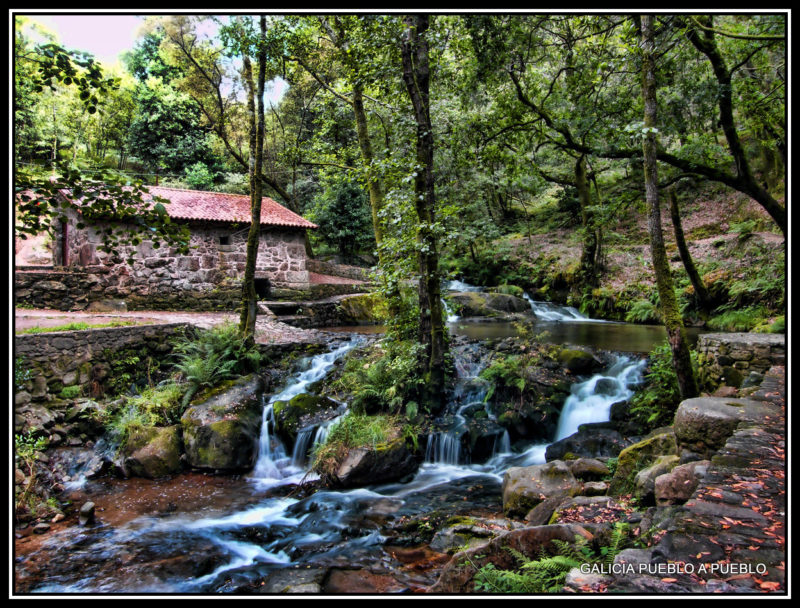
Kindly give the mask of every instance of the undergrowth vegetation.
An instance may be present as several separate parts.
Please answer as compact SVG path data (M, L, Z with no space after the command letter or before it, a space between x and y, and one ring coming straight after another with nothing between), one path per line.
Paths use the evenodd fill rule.
M174 346L175 358L174 372L170 378L155 386L147 386L136 395L126 399L106 421L107 430L118 446L134 431L148 426L164 426L178 423L189 403L205 389L212 389L223 381L259 370L261 355L257 347L246 345L239 336L237 326L232 323L227 323L179 340Z
M676 408L681 401L677 378L672 363L672 354L668 343L664 342L653 349L649 355L648 372L644 375L645 386L634 394L631 401L630 413L636 422L649 432L658 427L671 424ZM696 374L698 363L696 351L691 351L692 363Z
M611 564L616 556L622 549L627 538L628 526L619 522L612 532L610 544L595 551L584 537L577 537L573 544L555 538L552 542L557 554L549 555L542 549L538 558L532 559L510 547L504 547L518 563L517 570L502 570L489 563L480 568L475 577L475 590L491 593L557 593L563 590L565 580L569 571L585 564Z

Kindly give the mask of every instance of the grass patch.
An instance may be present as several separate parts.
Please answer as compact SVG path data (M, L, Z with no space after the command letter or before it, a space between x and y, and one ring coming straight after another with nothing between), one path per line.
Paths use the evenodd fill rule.
M33 327L16 331L17 334L34 334L67 331L74 331L114 327L132 326L138 324L133 321L114 321L109 323L97 324L90 324L83 322L73 322L62 325L50 327Z

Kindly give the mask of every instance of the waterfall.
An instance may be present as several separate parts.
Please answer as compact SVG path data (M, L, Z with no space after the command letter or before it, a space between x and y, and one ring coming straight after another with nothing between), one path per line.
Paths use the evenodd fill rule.
M562 306L547 302L534 300L525 292L522 297L530 304L532 311L537 318L543 321L567 322L582 322L591 321L600 322L600 321L586 317L580 313L577 309L567 306Z
M446 323L453 323L459 321L460 317L458 315L454 314L444 298L442 298L441 301L443 309L446 315Z
M302 430L298 432L293 450L291 464L296 467L301 467L305 464L308 451L311 444L312 434L315 430L314 426Z
M484 289L481 287L471 285L458 280L452 280L447 283L446 288L448 291L459 292L479 292Z
M326 353L314 356L307 364L308 368L294 375L284 390L277 394L272 396L264 406L262 414L262 425L258 445L258 456L251 478L269 481L280 480L286 477L283 471L289 464L295 464L297 460L293 457L291 463L286 463L287 455L284 447L278 438L274 436L274 403L281 401L287 401L299 394L307 391L308 386L324 378L334 366L335 362L364 341L357 337L350 341Z
M620 357L606 372L595 375L583 382L573 384L560 416L555 442L575 433L581 424L604 422L609 419L611 404L627 400L633 395L633 390L629 387L642 381L641 374L646 365L646 360L632 360L627 357Z

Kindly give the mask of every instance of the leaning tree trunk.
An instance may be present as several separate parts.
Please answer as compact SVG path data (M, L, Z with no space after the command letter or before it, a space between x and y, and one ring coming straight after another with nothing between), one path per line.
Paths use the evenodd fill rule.
M416 148L417 164L415 182L415 203L419 224L417 229L418 257L420 274L419 285L419 306L420 310L419 339L425 348L425 363L426 393L424 400L436 411L443 405L446 347L444 317L441 304L440 284L436 236L433 231L435 202L433 164L434 147L430 112L428 43L425 34L429 25L429 18L426 14L405 17L406 30L401 47L403 67L403 76L412 104L417 125L417 143Z
M682 226L676 195L674 190L669 190L670 212L678 250L681 259L701 307L705 310L710 309L710 297L708 291L701 278L695 266L686 242Z
M699 392L696 378L692 368L689 347L674 290L662 232L657 181L656 140L656 119L657 111L654 54L654 36L651 16L643 15L641 19L642 46L643 54L642 71L645 133L643 141L644 175L652 259L661 306L661 310L673 358L673 363L678 382L681 398L685 399L697 396Z
M263 15L260 20L261 34L257 53L258 69L257 84L253 85L251 61L246 55L243 61L248 97L248 114L250 126L249 141L250 145L249 164L249 172L251 203L251 222L247 241L245 273L243 281L240 320L240 332L245 341L252 344L255 340L255 328L257 313L257 296L255 288L255 273L259 242L261 222L263 145L264 135L264 109L263 98L265 83L266 55L264 42L267 24ZM258 106L256 111L255 98Z

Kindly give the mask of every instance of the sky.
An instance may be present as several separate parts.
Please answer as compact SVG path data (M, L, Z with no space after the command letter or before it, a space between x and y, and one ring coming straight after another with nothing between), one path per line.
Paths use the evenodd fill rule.
M89 51L96 59L109 66L114 65L120 58L121 53L132 49L138 36L139 31L144 22L144 16L121 14L100 15L86 14L50 15L43 13L27 13L26 16L56 34L58 40L65 48ZM267 84L265 96L267 102L277 103L289 86L281 78Z

